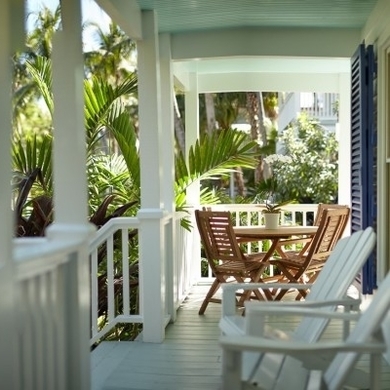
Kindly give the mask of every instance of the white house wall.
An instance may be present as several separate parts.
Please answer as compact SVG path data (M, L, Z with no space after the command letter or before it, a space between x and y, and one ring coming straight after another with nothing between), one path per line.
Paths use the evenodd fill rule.
M385 0L381 0L377 4L373 11L364 28L361 37L361 41L365 41L366 45L370 44L374 45L378 63L377 86L378 99L377 116L378 141L377 158L378 171L377 206L377 255L378 263L377 270L378 274L377 277L379 283L390 269L389 250L390 210L388 205L390 200L390 170L386 147L389 135L388 115L390 103L389 90L388 86L389 82L387 72L387 55L386 51L390 49L390 26L388 22L390 18L390 2Z

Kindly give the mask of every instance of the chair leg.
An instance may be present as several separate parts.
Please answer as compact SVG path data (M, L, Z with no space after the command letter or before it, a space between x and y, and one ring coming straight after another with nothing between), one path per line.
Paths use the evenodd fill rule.
M221 283L218 279L219 278L215 278L215 279L206 296L200 308L198 313L199 315L203 315L210 301L210 300L214 295L218 289Z

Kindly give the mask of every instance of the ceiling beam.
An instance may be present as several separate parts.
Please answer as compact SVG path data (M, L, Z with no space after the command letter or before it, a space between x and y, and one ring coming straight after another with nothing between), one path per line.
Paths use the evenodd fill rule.
M313 28L237 28L225 30L218 30L181 34L171 34L172 59L176 60L202 58L245 56L267 56L320 57L346 58L352 56L361 39L361 31L357 29L335 29Z
M123 31L132 39L137 40L142 40L141 11L136 1L134 0L129 0L125 1L121 0L95 0L97 4L101 7L116 24L120 26Z

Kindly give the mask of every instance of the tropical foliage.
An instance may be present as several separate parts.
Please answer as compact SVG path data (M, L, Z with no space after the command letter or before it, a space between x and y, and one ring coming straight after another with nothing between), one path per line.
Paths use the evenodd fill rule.
M303 114L284 132L280 140L284 146L284 153L292 158L292 163L273 168L279 180L289 184L279 188L281 196L285 199L295 199L300 203L337 203L338 183L338 142L334 133L328 131L319 125L318 121Z

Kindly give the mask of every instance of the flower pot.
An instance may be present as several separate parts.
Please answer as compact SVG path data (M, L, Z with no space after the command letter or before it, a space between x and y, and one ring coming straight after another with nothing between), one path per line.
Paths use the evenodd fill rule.
M264 213L265 228L270 229L277 229L279 225L280 214L279 212L277 213Z

